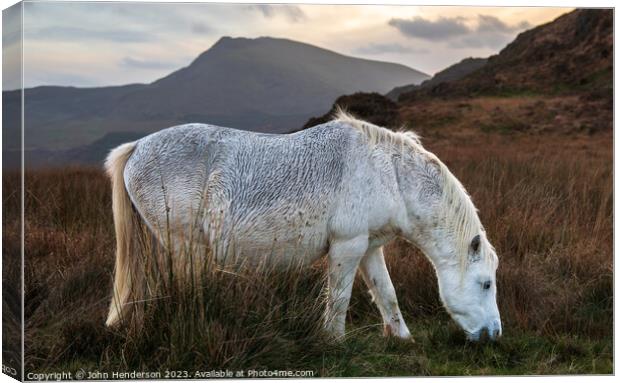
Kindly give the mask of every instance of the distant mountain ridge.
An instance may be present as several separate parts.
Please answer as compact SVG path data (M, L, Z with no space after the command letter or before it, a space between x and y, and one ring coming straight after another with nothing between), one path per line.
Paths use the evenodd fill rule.
M466 58L457 63L450 66L436 73L431 79L423 81L422 83L417 85L413 84L397 87L388 92L386 96L394 101L398 101L399 96L404 93L410 92L417 89L428 88L432 88L442 83L458 80L464 77L486 65L488 58L471 58Z
M190 64L152 83L93 88L43 86L25 90L25 111L26 147L28 151L43 153L50 151L59 152L54 156L58 162L93 162L89 159L75 155L84 151L78 148L92 144L115 145L114 138L125 137L121 134L103 137L111 133L126 133L135 136L145 135L167 127L190 122L203 122L262 132L285 132L297 129L310 117L327 109L339 95L361 91L385 93L396 86L412 82L421 82L430 76L403 65L355 58L307 44L285 39L262 37L254 39L223 37ZM7 110L19 109L20 91L3 92L3 107ZM19 138L19 121L9 119L17 113L5 113L2 124L10 129L9 137Z

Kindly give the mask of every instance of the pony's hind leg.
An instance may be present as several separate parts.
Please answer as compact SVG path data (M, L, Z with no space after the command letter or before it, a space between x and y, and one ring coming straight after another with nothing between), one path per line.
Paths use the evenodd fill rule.
M405 323L399 307L395 291L386 266L382 249L382 247L370 249L360 262L360 267L363 278L369 288L371 296L381 312L384 324L384 334L387 336L391 335L405 339L411 339L411 335Z
M330 248L328 256L328 292L327 307L325 315L325 327L328 333L337 339L341 339L345 334L345 320L351 294L352 287L360 260L365 254L368 244L368 240L366 236L359 236L352 239L341 241L335 241L330 244Z

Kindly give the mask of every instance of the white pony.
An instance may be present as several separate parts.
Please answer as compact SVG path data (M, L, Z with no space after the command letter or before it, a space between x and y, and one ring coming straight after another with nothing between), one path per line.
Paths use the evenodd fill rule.
M355 274L359 269L382 316L386 332L400 338L411 338L410 333L403 319L383 255L383 246L398 236L404 238L422 250L436 270L441 298L447 310L472 341L486 334L494 340L503 332L496 302L496 272L498 258L485 233L472 202L461 184L437 157L423 148L417 136L409 132L394 132L356 119L341 111L333 121L292 134L283 135L255 133L202 124L187 124L163 130L114 149L107 158L106 167L113 184L113 211L117 242L114 290L106 325L116 325L132 306L132 274L140 273L132 262L131 243L134 208L153 233L166 245L166 238L202 237L207 245L214 245L216 258L222 260L233 254L235 259L252 260L267 256L285 262L300 259L309 264L325 254L328 258L328 297L325 328L338 339L345 334L345 318Z

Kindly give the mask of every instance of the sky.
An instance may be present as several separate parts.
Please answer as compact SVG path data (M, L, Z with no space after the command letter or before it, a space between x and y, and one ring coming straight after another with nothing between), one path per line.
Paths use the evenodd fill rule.
M24 6L24 86L57 85L86 87L151 82L189 64L223 36L250 38L264 36L288 38L356 57L400 63L430 75L467 57L485 57L497 53L519 33L534 26L548 22L572 9L541 7L503 7L342 5L148 3L103 3L26 2ZM19 52L19 23L11 23L4 14L3 48L4 52ZM16 89L20 83L5 78L3 89ZM5 70L16 64L4 60Z

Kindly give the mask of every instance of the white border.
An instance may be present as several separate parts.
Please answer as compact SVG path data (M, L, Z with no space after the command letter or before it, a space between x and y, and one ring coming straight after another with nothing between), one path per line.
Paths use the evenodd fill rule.
M502 7L510 6L515 7L590 7L615 8L615 2L607 0L573 1L547 0L543 2L528 0L515 1L511 0L506 1L478 0L471 1L463 0L437 1L430 0L422 1L337 0L287 1L251 1L245 0L231 1L227 0L215 1L146 0L131 0L135 2L167 2L190 3L279 3L306 4L349 4L370 5L374 4L391 5L461 6ZM427 378L423 377L397 378L388 378L397 381L414 380L424 382L467 382L490 381L515 382L538 381L542 380L546 382L570 382L579 383L592 381L601 382L616 382L615 376L574 375L576 376L554 376L496 377L449 377ZM618 238L616 229L618 221L615 201L616 193L620 186L620 182L614 173L614 266L616 258L615 248ZM614 374L617 370L617 362L615 355L616 336L618 332L618 322L615 317L619 303L614 298ZM17 3L16 0L3 1L1 6L3 10ZM614 134L614 170L617 169L616 156L618 145ZM614 91L614 132L616 127L615 111L618 107L619 103ZM15 381L6 375L0 373L0 382L10 382ZM618 281L614 267L614 292L618 290ZM615 48L615 33L618 29L618 21L614 16L614 46ZM339 382L347 383L356 381L359 379L341 378ZM261 379L260 382L275 382L280 380L272 379ZM614 49L614 67L619 50ZM618 87L614 70L614 90ZM289 381L303 381L308 379L285 379ZM321 380L332 381L337 379L331 378L321 378ZM60 0L66 2L81 2L78 0ZM104 2L120 2L123 0L108 0ZM173 382L188 382L183 380L169 380ZM22 123L23 121L23 97L22 93ZM24 354L22 332L22 359ZM2 29L2 22L0 17L0 34ZM22 85L23 83L23 64L22 60ZM3 113L0 109L0 122ZM23 245L22 247L22 265L23 263ZM23 128L22 130L22 146L23 144ZM23 208L23 192L22 194L22 210ZM247 379L234 381L249 381ZM2 68L0 59L0 73ZM2 138L0 134L0 148ZM0 158L0 172L1 170L1 156ZM0 211L0 225L2 215ZM23 11L22 13L22 26L23 24ZM23 40L23 27L22 29L22 42ZM23 280L23 267L22 269L22 282ZM0 235L0 246L2 240ZM2 187L0 182L0 192Z

